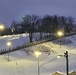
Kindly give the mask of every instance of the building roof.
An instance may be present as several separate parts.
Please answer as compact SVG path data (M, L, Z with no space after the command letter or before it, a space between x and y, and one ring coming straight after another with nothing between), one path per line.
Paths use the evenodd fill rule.
M76 71L72 71L68 74L71 75L76 75Z
M51 74L52 75L65 75L61 72L57 71Z

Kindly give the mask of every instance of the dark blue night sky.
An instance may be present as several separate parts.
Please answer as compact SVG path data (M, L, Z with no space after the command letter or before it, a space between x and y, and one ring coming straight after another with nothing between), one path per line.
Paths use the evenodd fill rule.
M11 22L19 20L21 20L23 15L30 14L36 14L40 16L46 15L47 14L51 15L66 16L71 16L75 18L76 18L76 0L0 0L0 22L2 22L6 24L8 27L11 23Z

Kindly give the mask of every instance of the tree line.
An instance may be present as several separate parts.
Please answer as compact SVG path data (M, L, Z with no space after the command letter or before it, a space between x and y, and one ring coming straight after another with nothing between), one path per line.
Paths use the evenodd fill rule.
M36 14L30 15L29 14L24 16L23 16L21 21L19 22L15 22L15 21L11 23L11 27L10 28L6 28L2 33L1 35L5 35L6 33L6 35L10 34L10 35L14 34L18 34L25 33L25 32L29 33L30 42L32 42L33 33L39 32L40 34L40 39L42 39L42 33L49 33L49 36L52 34L56 33L58 30L62 30L65 32L63 33L68 33L68 34L72 32L75 32L75 27L76 29L75 22L75 18L74 18L70 16L68 17L62 16L52 15L54 16L48 15L44 15L46 16L41 17L38 15L34 15Z

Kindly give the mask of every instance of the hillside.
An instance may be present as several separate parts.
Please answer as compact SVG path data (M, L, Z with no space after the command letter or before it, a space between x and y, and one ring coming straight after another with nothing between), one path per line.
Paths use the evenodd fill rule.
M49 75L54 72L56 71L60 71L64 73L66 73L66 62L65 57L63 57L59 59L56 57L59 55L64 55L64 52L67 51L69 52L69 71L75 70L76 72L75 62L76 64L76 35L74 35L64 38L59 39L54 41L51 41L41 44L30 47L28 47L28 48L13 52L9 53L9 54L10 61L7 61L8 55L8 54L0 55L0 74L3 75L36 75L37 73L37 65L38 67L37 59L34 54L34 51L37 50L41 50L43 51L41 56L40 57L40 74L43 75ZM0 48L2 49L6 48L8 49L7 45L6 47L6 42L9 40L13 41L12 42L12 46L10 47L13 47L19 45L20 45L26 42L27 43L29 43L28 35L24 34L26 35L22 35L23 34L19 35L13 36L4 37L0 38ZM61 43L61 48L60 45L60 41ZM49 52L46 52L47 51Z

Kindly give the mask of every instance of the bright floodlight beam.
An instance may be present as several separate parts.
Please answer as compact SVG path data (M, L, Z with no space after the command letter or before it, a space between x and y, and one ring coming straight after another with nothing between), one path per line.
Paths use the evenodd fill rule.
M38 75L40 75L39 63L39 57L41 54L41 52L37 51L36 50L35 55L38 59L37 62L38 60Z

